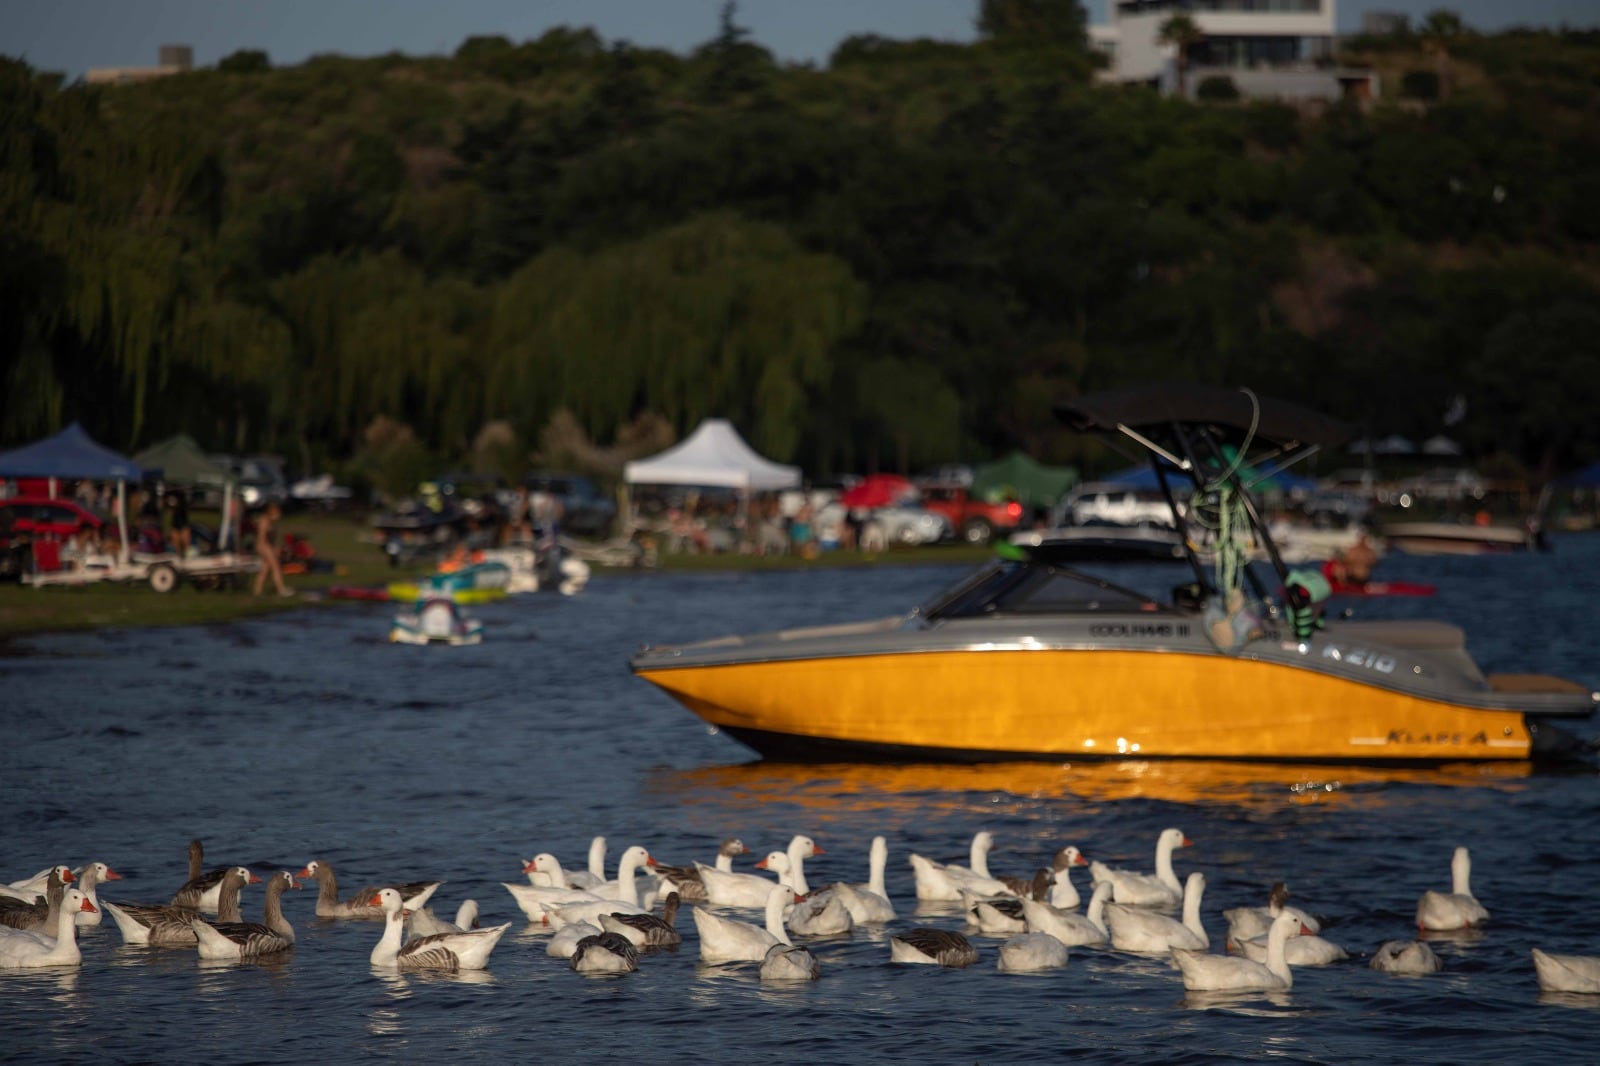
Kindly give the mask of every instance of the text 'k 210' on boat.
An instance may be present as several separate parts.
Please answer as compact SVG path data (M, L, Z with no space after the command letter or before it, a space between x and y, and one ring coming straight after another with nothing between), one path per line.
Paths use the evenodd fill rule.
M1294 404L1221 387L1170 384L1129 387L1060 404L1056 412L1076 429L1137 446L1153 465L1185 542L1217 545L1210 567L1189 550L1184 563L1123 565L1118 582L1077 569L1081 553L1053 552L1049 540L997 559L920 608L885 619L643 648L630 661L633 670L713 725L769 758L953 761L1176 757L1406 764L1561 757L1586 746L1556 723L1589 719L1600 696L1575 682L1541 675L1484 675L1468 653L1462 629L1440 621L1354 621L1320 615L1327 587L1318 575L1286 567L1253 500L1240 484L1240 469L1279 470L1349 437L1346 425ZM1165 574L1159 592L1135 588L1155 573Z

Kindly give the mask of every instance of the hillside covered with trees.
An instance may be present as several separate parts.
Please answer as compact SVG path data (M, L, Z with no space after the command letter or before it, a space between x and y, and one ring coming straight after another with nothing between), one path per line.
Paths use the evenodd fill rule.
M0 446L14 446L77 419L110 446L132 450L181 430L216 450L283 453L292 463L395 482L476 456L514 474L531 460L604 469L630 450L652 450L708 416L730 417L763 452L820 476L986 458L1019 446L1045 462L1083 461L1085 445L1054 424L1053 401L1132 380L1182 376L1291 396L1385 434L1451 433L1475 456L1543 477L1600 454L1600 31L1479 35L1463 28L1344 42L1343 63L1372 63L1384 73L1383 100L1316 109L1249 101L1194 104L1097 82L1075 0L980 0L976 44L851 38L821 68L781 65L739 26L734 6L687 57L563 28L526 42L471 37L449 57L320 58L278 70L261 53L239 52L212 68L127 87L62 86L17 60L0 60Z

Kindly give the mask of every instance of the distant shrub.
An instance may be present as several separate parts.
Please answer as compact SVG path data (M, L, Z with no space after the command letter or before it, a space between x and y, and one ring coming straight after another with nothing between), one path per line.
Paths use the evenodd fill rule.
M1402 97L1419 100L1435 100L1439 98L1440 83L1438 75L1434 71L1422 69L1411 69L1402 76L1401 87Z
M1199 84L1196 91L1199 100L1214 102L1234 101L1240 98L1239 89L1231 77L1224 75L1214 75L1204 78Z
M252 49L241 49L220 60L217 67L219 71L230 73L258 73L270 70L271 66L268 55L265 51Z

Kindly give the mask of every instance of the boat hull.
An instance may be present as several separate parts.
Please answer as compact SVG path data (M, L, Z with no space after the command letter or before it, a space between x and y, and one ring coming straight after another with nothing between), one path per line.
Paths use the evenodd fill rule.
M1218 654L1106 649L998 648L985 650L916 651L655 667L637 662L634 669L705 720L767 755L797 758L877 757L982 761L1006 758L1199 758L1420 763L1467 760L1526 760L1542 753L1541 725L1523 710L1484 708L1385 687L1292 663Z

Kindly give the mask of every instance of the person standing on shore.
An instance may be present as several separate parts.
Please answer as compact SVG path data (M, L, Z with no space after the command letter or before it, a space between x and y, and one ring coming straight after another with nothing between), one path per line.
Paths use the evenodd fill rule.
M278 534L278 525L282 512L276 503L269 503L256 521L256 539L255 546L260 565L254 585L253 595L261 596L267 576L270 572L278 595L290 597L294 593L285 586L281 561L279 557Z

